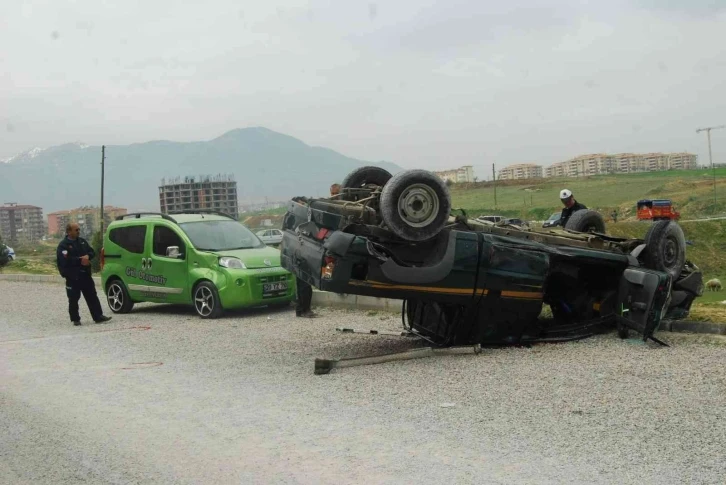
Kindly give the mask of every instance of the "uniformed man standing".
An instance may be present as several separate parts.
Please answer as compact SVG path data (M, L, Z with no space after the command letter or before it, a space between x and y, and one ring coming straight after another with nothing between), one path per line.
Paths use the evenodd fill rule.
M296 306L296 316L304 318L313 318L317 317L317 314L311 310L311 304L313 292L311 285L298 277L296 280L297 295Z
M66 236L57 247L57 266L60 273L66 280L66 292L68 297L70 318L74 325L81 325L78 304L82 293L92 317L96 323L103 323L109 321L112 317L104 316L92 276L90 260L95 257L95 252L89 243L84 239L80 237L80 226L76 223L69 223L66 227Z
M563 208L560 219L553 225L558 225L564 227L573 213L580 210L588 209L585 205L580 203L574 199L573 193L567 189L563 189L560 193L560 199L565 207Z

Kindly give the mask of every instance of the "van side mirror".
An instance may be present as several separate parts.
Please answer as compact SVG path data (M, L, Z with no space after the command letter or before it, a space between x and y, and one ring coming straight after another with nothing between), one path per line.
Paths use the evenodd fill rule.
M166 256L172 258L179 258L181 255L180 251L178 246L168 246L166 250Z

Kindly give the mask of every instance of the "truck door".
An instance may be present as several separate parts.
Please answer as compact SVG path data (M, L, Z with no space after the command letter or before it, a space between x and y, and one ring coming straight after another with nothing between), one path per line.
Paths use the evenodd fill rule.
M627 333L624 329L631 329L641 334L644 340L652 337L667 309L670 293L671 283L669 274L639 267L625 269L620 282L618 308L619 331L623 337Z

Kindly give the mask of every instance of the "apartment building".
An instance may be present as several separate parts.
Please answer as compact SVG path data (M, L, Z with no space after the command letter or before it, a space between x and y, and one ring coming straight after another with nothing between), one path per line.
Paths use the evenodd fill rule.
M622 153L614 155L618 172L619 173L634 173L647 171L647 165L643 156L639 154L631 153Z
M693 169L697 168L697 156L689 153L649 153L643 154L629 153L611 154L594 154L582 155L566 161L555 163L545 169L545 177L575 177L611 173L628 173L654 171Z
M194 210L212 210L226 213L236 218L239 217L238 199L236 182L232 175L220 175L213 176L188 176L183 179L178 177L167 181L162 178L162 184L159 188L160 212L165 213Z
M433 172L437 175L444 181L449 181L449 180L453 183L467 183L475 182L475 178L473 170L473 166L469 165L470 166L465 166L455 169L444 171Z
M697 157L695 154L686 153L685 151L680 153L673 153L669 154L669 169L674 170L689 170L698 168Z
M498 180L528 179L543 177L543 168L541 165L533 164L514 164L499 170L498 175Z
M7 243L11 245L23 242L32 242L40 240L45 234L45 225L43 217L42 208L31 205L19 205L16 203L5 203L0 209L0 234Z
M83 206L75 209L56 211L47 215L48 234L61 237L65 235L65 228L68 223L74 222L79 224L81 231L81 237L90 240L95 232L100 231L100 206ZM110 206L104 206L104 228L107 228L110 223L117 217L127 213L127 209L108 205Z

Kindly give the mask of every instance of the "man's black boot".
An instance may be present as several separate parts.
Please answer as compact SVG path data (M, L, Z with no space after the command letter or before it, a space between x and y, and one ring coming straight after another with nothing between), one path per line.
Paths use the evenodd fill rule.
M111 320L112 317L111 317L103 315L97 319L94 320L96 324L104 323L110 320Z
M80 320L74 320L72 321L74 326L80 326L81 324Z

